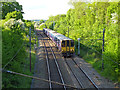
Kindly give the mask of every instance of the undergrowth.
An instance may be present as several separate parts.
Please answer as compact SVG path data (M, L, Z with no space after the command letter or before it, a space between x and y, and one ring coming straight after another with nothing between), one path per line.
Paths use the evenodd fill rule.
M87 62L91 64L93 68L96 68L94 69L98 71L97 72L106 78L115 82L120 82L119 79L119 75L117 69L118 71L117 67L118 69L118 65L111 61L112 60L104 55L103 56L103 60L104 66L102 69L102 54L101 54L90 48L86 47L85 46L81 44L80 51L80 57L82 58ZM77 55L77 51L78 51L76 48L76 53Z

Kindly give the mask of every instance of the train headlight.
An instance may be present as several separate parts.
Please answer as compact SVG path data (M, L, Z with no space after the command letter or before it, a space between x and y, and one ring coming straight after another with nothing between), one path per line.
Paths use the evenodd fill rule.
M73 52L74 50L75 49L70 50Z

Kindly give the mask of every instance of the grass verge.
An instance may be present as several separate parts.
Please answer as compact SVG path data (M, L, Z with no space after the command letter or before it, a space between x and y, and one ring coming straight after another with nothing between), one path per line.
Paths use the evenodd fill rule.
M92 49L85 46L81 44L80 51L80 57L84 59L87 63L90 63L95 70L102 76L103 76L108 79L114 81L112 82L119 83L120 81L117 79L119 79L119 75L117 69L118 71L118 66L113 62L109 59L104 56L103 57L104 69L102 69L102 54L99 53ZM76 48L76 55L78 51Z

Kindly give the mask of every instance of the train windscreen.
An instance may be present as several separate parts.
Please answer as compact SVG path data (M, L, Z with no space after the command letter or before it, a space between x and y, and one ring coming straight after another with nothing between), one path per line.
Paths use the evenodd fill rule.
M62 47L65 47L65 41L62 41Z
M69 46L69 40L67 40L67 46Z
M74 45L74 41L71 41L71 47L75 46Z

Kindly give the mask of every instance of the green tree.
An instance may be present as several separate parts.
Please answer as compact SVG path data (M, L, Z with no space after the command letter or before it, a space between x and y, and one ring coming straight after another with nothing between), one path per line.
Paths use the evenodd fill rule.
M15 11L21 11L19 12L23 13L22 9L23 11L22 6L21 4L20 6L18 2L3 2L1 3L2 7L2 19L5 19L5 17L7 14L7 13Z
M40 20L40 23L38 24L41 24L45 22L44 20Z
M72 0L71 4L72 4L74 8L73 9L69 9L66 15L58 15L49 17L49 18L46 23L47 27L52 29L53 21L55 21L55 23L54 30L66 36L68 36L68 26L69 28L69 33L70 33L69 37L76 41L77 41L77 38L81 38L81 49L86 48L84 47L91 48L91 47L94 48L90 50L96 50L100 53L102 53L102 41L96 41L96 39L102 39L103 37L103 29L105 29L105 47L104 45L105 50L103 53L106 56L103 56L105 67L105 68L102 74L106 77L111 79L112 80L116 80L119 78L120 81L120 78L118 74L119 70L118 65L112 62L111 60L112 58L115 62L119 62L118 59L118 52L119 54L118 46L119 42L118 41L119 30L118 29L118 13L118 2L107 2L109 1L103 2L93 2L91 3L81 2L81 0L75 1L77 0ZM93 66L95 66L100 72L101 68L101 64L102 60L101 59L96 61L89 58L90 62L92 62ZM88 51L87 54L88 56ZM90 55L91 57L91 52ZM83 56L84 57L85 53ZM85 51L84 49L83 51ZM94 40L91 40L92 39ZM99 66L96 66L97 65Z
M7 20L11 18L15 18L16 20L20 19L23 20L23 16L21 12L19 11L12 11L14 12L7 13L7 15L5 17Z

